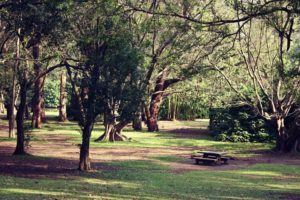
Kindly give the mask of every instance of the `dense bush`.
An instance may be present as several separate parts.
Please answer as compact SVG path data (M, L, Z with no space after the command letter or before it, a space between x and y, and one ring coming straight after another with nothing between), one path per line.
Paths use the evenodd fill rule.
M273 139L273 131L271 127L267 123L267 122L255 114L255 112L248 106L240 106L238 107L220 108L216 108L210 109L210 115L209 113L210 120L210 124L209 126L210 132L216 139L220 141L241 142L265 142L269 141Z
M45 102L45 107L50 108L55 108L59 105L60 89L60 81L58 80L46 80L44 88Z

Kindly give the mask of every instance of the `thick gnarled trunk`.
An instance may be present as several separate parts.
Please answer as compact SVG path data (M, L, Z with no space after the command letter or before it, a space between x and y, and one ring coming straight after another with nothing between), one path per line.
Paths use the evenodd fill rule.
M98 138L94 141L108 141L112 142L119 141L124 141L129 139L124 135L123 136L122 131L128 124L129 123L125 121L123 122L119 122L118 124L112 123L106 123L105 126L105 132Z

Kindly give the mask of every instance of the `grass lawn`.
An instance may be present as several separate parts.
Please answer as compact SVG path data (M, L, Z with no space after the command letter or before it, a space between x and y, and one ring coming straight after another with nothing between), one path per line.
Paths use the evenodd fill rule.
M282 161L260 163L252 162L247 163L247 159L251 160L257 151L264 151L271 148L273 144L230 143L213 141L209 136L201 131L206 129L207 122L202 121L165 123L165 127L177 129L181 127L199 128L199 134L179 134L171 133L172 129L158 133L134 132L130 129L126 129L124 133L133 139L128 142L119 142L113 143L105 142L99 143L91 142L91 148L93 152L93 164L100 167L89 173L81 173L75 170L76 165L66 173L59 171L47 174L47 169L54 166L53 159L69 160L77 164L77 154L70 154L77 149L70 144L80 143L80 135L78 126L74 122L60 123L50 120L42 129L31 131L32 145L31 153L36 156L16 157L6 156L2 161L1 156L2 150L14 147L14 141L5 137L5 133L0 133L0 166L20 168L25 166L27 170L33 167L38 167L46 172L43 176L25 176L18 174L0 172L0 199L139 199L276 199L300 199L300 166ZM245 162L241 167L225 168L210 166L196 166L185 158L186 154L181 154L181 150L190 153L195 149L203 149L227 151ZM171 148L172 154L141 154L142 159L133 155L129 159L121 157L123 151L140 151L159 152ZM68 151L63 151L62 155L56 155L51 145L60 145L58 139L64 139L60 146L66 146ZM120 159L102 160L103 152L110 152ZM93 134L93 139L100 135L104 129L98 123ZM176 164L183 168L190 166L194 168L187 170L173 170ZM54 167L69 168L59 161ZM49 154L41 153L42 148L50 148ZM1 121L2 126L7 122ZM299 157L295 157L299 162ZM33 173L40 174L39 171Z
M0 199L284 199L283 197L300 194L299 190L300 182L300 166L295 166L260 164L243 169L228 171L197 171L180 174L175 174L169 171L167 167L144 161L125 161L111 163L112 170L97 171L92 173L74 177L68 177L65 179L34 179L18 178L6 176L0 176Z

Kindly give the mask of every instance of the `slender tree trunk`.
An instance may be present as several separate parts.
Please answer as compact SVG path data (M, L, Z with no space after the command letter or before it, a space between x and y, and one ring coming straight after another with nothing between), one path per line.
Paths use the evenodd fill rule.
M42 112L43 94L42 95L43 89L42 90L43 82L43 78L42 77L38 79L37 79L34 86L33 108L32 123L32 128L42 128L42 117L41 119ZM41 66L38 60L39 58L40 51L40 47L38 43L32 47L32 53L34 60L35 58L34 67L35 75L36 77L40 76L41 72Z
M19 60L20 56L20 41L19 37L17 37L16 48L16 60L15 64L13 68L12 86L11 90L10 101L9 124L9 137L14 137L15 135L14 129L15 127L15 111L16 93L16 86L17 82L16 77L16 72L20 62ZM20 30L17 31L20 33Z
M25 118L26 120L30 120L31 116L30 118L30 113L28 103L26 105Z
M5 112L4 99L2 91L1 93L1 101L0 108L0 112L3 113Z
M172 121L176 121L177 106L177 98L178 97L174 96L172 98L172 109L170 110L172 110L171 114L172 112L171 117L172 115L171 119Z
M67 121L67 117L66 106L67 101L66 86L66 75L63 71L61 74L60 87L60 100L59 105L60 103L59 108L59 121L63 122Z
M168 99L168 104L167 115L167 119L170 120L171 120L171 111L172 113L171 108L171 97L166 98Z
M6 102L4 106L5 106L6 112L6 118L4 119L9 120L11 114L10 111L11 111L10 106L11 106L9 102Z
M80 155L79 168L77 168L81 171L87 171L91 170L91 166L90 162L89 151L90 141L91 133L93 129L93 123L91 122L84 126L84 127L82 135L82 143L80 147Z
M141 112L137 112L134 117L133 124L133 129L136 131L141 131L142 129L142 117Z
M20 91L20 103L18 109L16 118L17 124L17 143L16 148L14 154L17 155L21 155L26 154L25 150L25 146L24 139L25 141L24 124L24 117L26 109L27 90L26 81L25 81L21 84Z

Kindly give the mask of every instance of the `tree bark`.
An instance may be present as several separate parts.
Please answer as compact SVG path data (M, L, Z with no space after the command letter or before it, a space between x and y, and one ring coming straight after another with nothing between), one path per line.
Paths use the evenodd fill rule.
M67 121L67 116L66 105L67 101L66 84L66 76L64 72L61 73L60 84L60 98L59 105L60 103L59 108L59 121L63 122Z
M165 80L166 76L166 71L164 70L158 77L156 81L156 84L155 89L151 97L151 99L149 111L149 117L147 120L147 124L148 130L149 132L153 132L158 131L158 127L157 120L159 111L159 107L161 103L163 95L164 89Z
M154 92L152 93L149 111L149 117L147 118L147 122L148 132L152 132L159 131L158 125L157 123L158 119L159 109L163 99L163 95L165 90L172 85L182 80L182 79L175 78L173 79L168 79L166 80L168 69L169 68L165 68L158 76L156 80L156 83Z
M82 143L80 147L80 155L79 168L77 168L81 171L87 171L91 170L91 166L90 162L89 151L90 141L91 133L93 129L93 123L87 123L89 124L85 125L83 130L82 137Z
M22 155L26 154L25 149L24 140L25 142L24 124L24 117L26 109L27 89L27 84L25 80L20 86L20 103L18 109L16 118L17 124L17 143L14 155Z
M41 118L42 113L43 94L43 77L39 78L35 81L34 89L33 106L32 124L32 128L42 128L42 116ZM38 60L39 58L40 51L40 47L38 43L32 46L32 54L35 61L34 62L34 66L35 76L38 77L40 76L41 72L41 66Z

